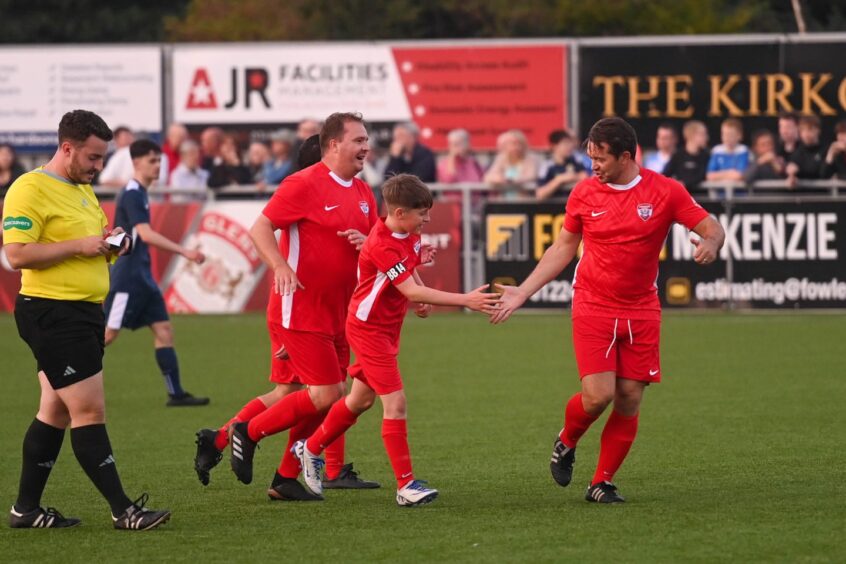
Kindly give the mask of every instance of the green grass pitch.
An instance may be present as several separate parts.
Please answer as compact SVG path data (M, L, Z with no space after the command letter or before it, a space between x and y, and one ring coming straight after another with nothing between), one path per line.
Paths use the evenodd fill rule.
M263 316L178 317L174 320L184 385L191 391L213 397L206 408L166 409L163 383L155 367L149 331L127 332L108 350L105 362L109 429L123 483L130 496L151 492L150 506L172 508L173 520L160 530L142 533L112 531L107 506L76 464L68 436L42 502L84 520L80 528L62 531L0 529L0 561L9 562L301 562L719 562L846 562L846 363L844 359L845 315L749 315L721 314L666 314L662 353L663 383L646 391L637 440L616 481L629 503L608 507L585 503L584 489L593 472L603 417L579 446L574 482L568 489L555 486L547 470L552 442L562 423L563 403L578 387L567 318L562 315L519 315L503 326L490 327L482 316L446 315L406 322L400 359L409 398L410 440L416 475L442 491L436 503L415 510L396 507L391 471L381 442L379 405L363 416L348 437L347 456L366 478L382 481L382 490L327 492L326 502L305 504L270 502L264 494L285 443L285 435L266 439L257 453L254 484L238 484L228 466L228 452L205 489L193 473L194 431L223 423L249 399L267 390L268 345ZM38 387L32 359L8 315L0 317L0 356L2 360L0 491L7 509L16 498L22 436L37 408Z

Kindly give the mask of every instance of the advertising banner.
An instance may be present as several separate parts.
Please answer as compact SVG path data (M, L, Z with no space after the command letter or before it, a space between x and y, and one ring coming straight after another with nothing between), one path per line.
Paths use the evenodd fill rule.
M754 130L764 128L774 130L778 113L789 111L819 116L823 122L823 138L831 138L834 124L846 111L846 59L842 55L846 47L846 42L821 42L795 43L774 37L766 42L657 45L634 43L629 45L587 46L580 47L579 72L579 107L580 127L583 133L599 118L618 115L633 124L644 146L653 146L658 125L663 122L675 123L677 130L686 119L702 120L708 125L712 145L719 142L719 123L727 117L742 118L747 140Z
M846 201L743 201L734 203L728 213L722 202L703 203L704 207L721 222L726 232L726 241L719 260L708 266L697 265L692 258L691 233L681 225L673 225L661 254L657 290L662 304L669 308L796 308L846 308L846 268L842 259L846 250ZM528 276L561 229L564 213L564 203L489 203L484 210L485 281L518 284ZM525 306L529 308L558 308L571 304L574 260L561 275L532 296Z
M658 284L660 296L665 305L672 307L723 307L730 303L739 308L846 308L846 268L843 261L846 251L846 201L812 202L772 202L742 201L733 203L730 214L723 212L720 205L706 205L707 209L718 216L726 232L726 241L719 260L713 265L702 267L693 262L689 235L683 227L675 225L668 238L665 259L661 265Z
M422 141L436 150L445 150L448 130L461 127L470 130L475 148L494 149L497 135L510 128L524 129L532 145L546 148L549 131L567 124L567 47L561 44L538 45L504 44L456 44L439 47L394 47L389 44L338 43L310 45L258 44L246 45L175 46L173 53L173 91L172 104L175 120L191 125L269 125L293 124L305 118L321 119L336 111L359 111L371 123L391 124L412 119L420 126Z
M485 282L516 285L523 282L560 232L564 219L565 205L563 201L551 202L499 203L486 204L483 213L483 246L485 254ZM572 280L576 261L572 262L557 278L543 287L524 304L525 308L556 308L569 307L572 300Z
M12 144L20 150L42 150L55 148L57 127L62 115L73 109L87 109L100 115L111 128L124 125L136 131L160 132L162 127L161 49L157 46L147 47L107 46L79 47L73 46L26 48L0 48L0 141Z

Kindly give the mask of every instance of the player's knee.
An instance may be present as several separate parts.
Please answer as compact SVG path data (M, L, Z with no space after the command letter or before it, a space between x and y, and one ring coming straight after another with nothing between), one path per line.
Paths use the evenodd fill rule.
M70 420L74 427L88 425L105 423L105 405L97 403L93 403L75 407L69 414Z
M36 416L39 420L47 424L56 428L63 429L67 427L71 421L70 415L64 405L59 402L46 405L42 404Z
M614 399L614 395L612 391L607 393L603 392L588 394L583 392L582 397L583 405L586 412L593 414L601 413Z
M309 388L311 400L315 408L319 411L326 411L337 401L343 396L343 387L339 385L340 386L317 386Z

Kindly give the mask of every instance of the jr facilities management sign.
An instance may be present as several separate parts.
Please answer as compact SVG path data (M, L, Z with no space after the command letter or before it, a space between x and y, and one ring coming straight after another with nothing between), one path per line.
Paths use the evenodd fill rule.
M719 261L704 268L693 262L690 234L683 226L675 225L670 231L662 254L657 283L658 293L663 305L670 308L735 306L753 308L846 308L846 268L842 260L846 252L846 202L827 201L805 202L781 202L752 201L734 203L728 214L721 203L707 203L703 206L719 219L726 231L726 241ZM520 283L528 276L563 226L564 208L563 203L494 203L486 206L484 214L486 280L504 283ZM525 306L531 308L559 308L571 304L573 294L572 283L576 260L562 274L531 297Z

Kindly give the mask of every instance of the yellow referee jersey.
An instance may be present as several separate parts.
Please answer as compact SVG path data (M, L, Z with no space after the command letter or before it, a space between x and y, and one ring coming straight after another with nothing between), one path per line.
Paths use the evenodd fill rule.
M53 243L95 235L102 236L107 219L90 185L73 184L40 168L20 176L8 190L3 205L3 243ZM103 302L109 290L109 278L108 263L103 256L90 257L74 256L46 269L22 269L22 281L21 294L50 299L97 302Z

